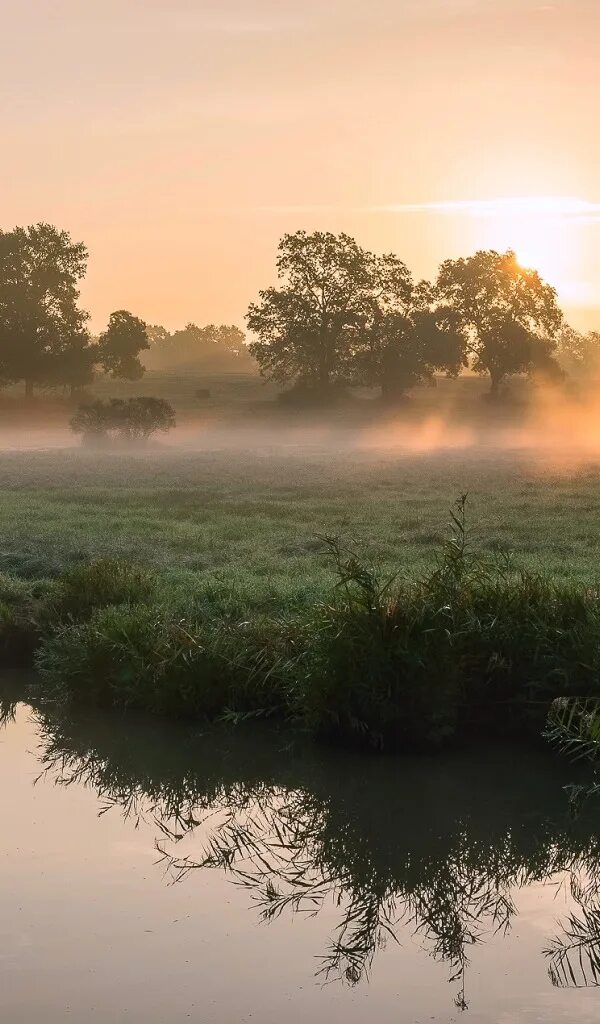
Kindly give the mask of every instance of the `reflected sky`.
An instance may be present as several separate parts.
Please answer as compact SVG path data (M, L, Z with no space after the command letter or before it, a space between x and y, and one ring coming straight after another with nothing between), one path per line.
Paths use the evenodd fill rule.
M0 734L0 795L3 811L0 942L0 1007L6 1020L44 1021L300 1021L310 1014L315 1021L451 1021L461 1016L477 1022L563 1020L582 1024L597 1019L599 993L595 986L600 838L593 807L579 823L570 822L562 787L573 771L540 753L494 750L440 758L368 759L319 750L285 734L219 730L205 733L124 717L92 715L72 720L19 706ZM577 940L579 947L565 956L563 948Z

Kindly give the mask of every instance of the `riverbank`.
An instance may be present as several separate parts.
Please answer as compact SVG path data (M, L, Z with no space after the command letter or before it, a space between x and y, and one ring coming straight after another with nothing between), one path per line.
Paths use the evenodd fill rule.
M81 563L50 581L24 581L5 575L0 580L0 650L5 661L35 664L44 698L61 703L139 709L158 715L198 720L224 719L233 722L253 717L283 719L321 738L374 749L434 748L457 739L540 734L552 699L567 696L600 696L600 597L597 591L520 570L502 557L488 558L470 548L466 530L464 501L453 512L453 531L427 573L382 578L356 551L322 537L336 580L325 600L277 615L216 602L210 590L189 595L166 588L160 574L119 559Z

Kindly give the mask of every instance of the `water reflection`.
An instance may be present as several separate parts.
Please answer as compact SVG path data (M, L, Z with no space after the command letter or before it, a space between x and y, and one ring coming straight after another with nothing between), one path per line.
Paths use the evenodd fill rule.
M366 759L315 749L287 736L251 731L188 733L165 725L115 717L66 718L38 709L41 771L59 784L93 787L100 801L100 814L115 808L135 825L141 819L155 823L157 856L172 883L181 883L199 869L219 868L248 892L257 913L267 922L285 914L317 914L325 905L336 907L337 923L328 948L319 950L318 973L324 981L342 980L354 986L368 977L378 950L387 943L406 942L407 930L431 957L446 964L457 1007L466 1010L468 970L473 947L514 925L518 890L536 883L568 887L574 910L545 942L550 981L557 987L590 987L600 983L600 833L593 807L582 821L569 821L563 786L573 771L542 754L497 750L440 758ZM12 709L6 701L1 714L8 720Z

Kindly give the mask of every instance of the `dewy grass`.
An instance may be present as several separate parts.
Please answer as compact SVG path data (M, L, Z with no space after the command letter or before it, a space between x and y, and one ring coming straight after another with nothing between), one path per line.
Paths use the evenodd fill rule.
M46 697L60 700L140 708L159 714L201 718L271 715L289 718L317 735L378 749L436 746L458 737L540 732L551 701L560 696L600 696L600 598L597 591L515 569L506 558L485 557L470 548L465 527L465 502L461 499L453 514L453 533L438 554L434 568L418 576L407 570L381 578L356 551L348 551L335 539L320 542L328 547L338 581L327 600L276 615L212 593L204 596L196 588L186 606L184 580L176 597L156 576L120 561L83 564L41 589L4 578L5 606L11 609L5 635L27 623Z

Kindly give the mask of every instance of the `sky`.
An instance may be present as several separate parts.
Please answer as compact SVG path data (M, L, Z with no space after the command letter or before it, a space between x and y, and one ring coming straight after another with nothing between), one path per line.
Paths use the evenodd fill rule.
M81 293L94 327L101 327L113 309L126 308L148 321L174 328L189 321L242 323L247 304L275 280L276 247L281 234L299 229L346 231L375 252L395 251L419 277L432 277L443 258L467 255L480 247L515 248L521 262L535 265L557 289L570 320L578 327L600 328L600 0L17 0L0 0L0 229L46 220L65 228L90 248L89 271Z

